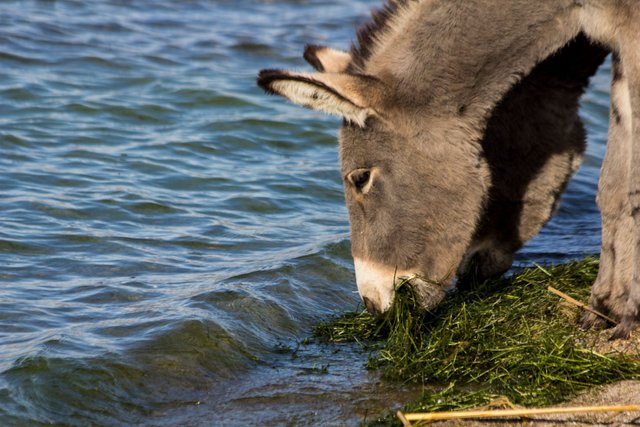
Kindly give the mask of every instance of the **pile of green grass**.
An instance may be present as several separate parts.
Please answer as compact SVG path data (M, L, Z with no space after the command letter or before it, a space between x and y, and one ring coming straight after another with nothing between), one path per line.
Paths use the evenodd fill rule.
M412 411L456 410L484 405L499 396L504 396L517 405L538 406L553 404L567 399L586 388L623 379L640 378L640 363L628 356L601 354L579 343L589 342L589 335L577 327L579 309L567 305L546 289L552 286L582 301L586 301L598 268L597 260L590 258L581 261L549 268L529 268L508 278L488 281L464 292L455 292L433 313L425 313L417 308L410 287L399 287L394 305L383 319L377 319L364 312L350 313L316 328L315 335L329 342L358 341L375 349L367 364L371 368L381 369L384 378L431 385L420 400L404 409Z

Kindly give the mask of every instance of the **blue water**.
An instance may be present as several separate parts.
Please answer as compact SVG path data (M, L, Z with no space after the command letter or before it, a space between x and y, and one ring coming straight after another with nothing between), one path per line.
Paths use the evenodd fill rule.
M306 42L348 48L356 27L378 1L300 0L154 2L150 1L1 1L0 12L0 425L211 425L354 424L408 398L415 390L384 382L363 367L368 355L355 346L328 347L304 341L315 323L358 306L337 155L336 130L340 122L264 95L254 84L259 68L305 68L300 52ZM604 152L608 113L609 64L604 64L583 101L582 115L589 129L589 146L584 165L567 190L557 217L518 255L517 265L566 261L599 251L599 217L594 201L598 171Z

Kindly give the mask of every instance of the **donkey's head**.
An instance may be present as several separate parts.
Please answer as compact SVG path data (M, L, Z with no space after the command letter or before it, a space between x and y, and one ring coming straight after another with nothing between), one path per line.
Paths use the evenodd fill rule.
M392 304L395 287L405 279L412 285L424 308L430 309L440 302L451 283L468 249L481 213L489 185L489 171L481 151L478 132L464 126L456 116L459 112L449 115L440 111L434 114L403 92L396 82L383 77L360 74L350 70L350 53L309 45L304 56L316 69L317 73L303 73L278 70L262 70L257 83L269 93L281 95L300 105L342 117L344 121L340 134L341 168L351 229L351 240L358 290L367 308L376 313L384 312Z

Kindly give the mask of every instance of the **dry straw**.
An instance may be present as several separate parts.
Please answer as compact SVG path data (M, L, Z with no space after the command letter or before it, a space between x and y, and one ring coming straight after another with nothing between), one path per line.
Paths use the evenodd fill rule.
M407 413L397 412L397 416L405 426L411 426L411 421L430 421L460 419L477 418L519 417L538 415L559 414L587 413L602 412L625 412L640 411L640 405L613 405L610 406L561 407L495 410L456 411L425 413Z
M551 286L548 286L547 288L549 292L553 293L559 296L568 302L577 306L598 316L616 325L620 323L615 320L592 308L585 304L558 290Z

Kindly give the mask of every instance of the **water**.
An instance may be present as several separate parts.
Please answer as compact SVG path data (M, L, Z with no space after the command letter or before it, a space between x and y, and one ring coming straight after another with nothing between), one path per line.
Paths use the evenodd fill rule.
M385 383L363 367L368 355L356 346L331 347L302 343L317 322L358 306L335 140L338 121L264 95L255 86L255 72L264 67L302 68L301 47L308 42L347 48L356 27L378 0L238 1L42 1L0 2L0 348L0 425L86 424L209 425L353 424L415 394L412 388ZM599 251L599 227L594 195L606 138L609 76L605 64L584 100L582 114L591 132L585 165L570 185L557 217L518 256L518 265L572 259Z

